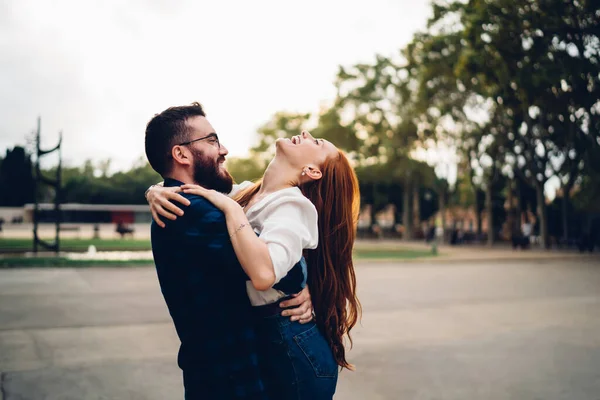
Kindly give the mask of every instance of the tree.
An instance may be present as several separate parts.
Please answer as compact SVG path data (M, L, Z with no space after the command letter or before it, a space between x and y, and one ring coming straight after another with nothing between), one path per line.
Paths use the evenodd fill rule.
M258 162L253 158L227 158L227 168L230 173L233 177L235 182L240 183L244 181L254 181L262 177L264 172L264 168L262 164Z
M281 111L274 114L269 121L262 125L257 131L258 143L250 149L250 158L254 160L263 171L274 156L275 144L276 140L280 138L288 138L292 136L300 134L303 130L307 130L309 126L309 120L311 116L309 113L294 113Z
M10 150L7 149L5 157L0 166L0 205L7 207L19 207L25 204L34 202L34 190L35 186L31 158L23 147L17 146Z
M413 104L410 76L404 65L384 56L377 56L373 64L359 64L345 68L341 66L336 79L337 97L332 109L322 115L321 121L325 121L330 128L330 137L344 137L348 148L355 154L358 163L365 166L381 164L389 177L388 182L402 185L402 221L407 239L413 238L414 211L418 209L419 199L419 185L433 185L433 174L429 173L431 169L413 159L411 153L423 138L423 132L420 131ZM347 124L342 124L342 115L346 116ZM327 129L322 130L327 138Z
M568 137L587 142L588 148L598 147L598 78L599 19L592 1L538 0L472 0L465 3L458 1L434 6L434 20L442 21L449 15L458 16L457 31L460 41L444 47L446 58L436 63L443 66L448 61L460 83L455 92L473 93L490 103L487 112L490 117L487 131L496 130L494 140L500 141L495 147L511 167L513 174L521 174L520 178L529 182L537 191L537 206L544 246L549 245L544 185L554 173L556 160L583 159L583 155L572 152L574 140L562 145L558 139ZM564 161L566 176L573 176L579 173ZM570 130L574 133L569 136L564 135ZM446 31L446 38L454 36ZM570 152L570 157L565 157L565 151Z
M487 212L490 223L489 245L494 242L494 230L490 222L495 220L494 215L493 198L497 197L493 191L502 172L503 162L503 139L490 120L489 115L491 104L483 87L477 86L477 80L461 73L461 63L464 56L466 42L463 22L467 11L465 5L459 2L455 2L448 5L433 4L433 16L428 23L428 32L417 34L404 51L410 73L415 78L416 108L420 117L420 124L438 144L443 143L445 149L456 149L459 157L458 164L463 172L461 185L463 192L472 194L473 205L461 199L462 206L475 205L478 236L481 236L481 213L484 207L483 194L487 195Z
M62 167L62 174L63 189L61 202L97 204L145 204L144 193L149 186L162 181L162 177L153 170L144 157L135 162L128 171L120 171L110 175L107 170L105 161L98 163L96 167L92 161L88 160L80 167ZM47 172L54 173L54 169Z
M232 157L227 160L227 166L228 170L236 182L250 181L254 181L262 177L265 170L275 153L275 143L278 138L289 138L300 133L304 130L309 130L310 126L309 122L311 117L310 113L295 113L283 111L279 111L272 115L270 119L257 129L257 142L250 150L250 154L248 158L238 157Z
M358 138L356 132L351 125L343 124L340 114L340 109L334 105L333 107L327 108L320 113L317 125L313 130L313 136L323 138L329 140L341 149L357 158L362 144L362 140Z

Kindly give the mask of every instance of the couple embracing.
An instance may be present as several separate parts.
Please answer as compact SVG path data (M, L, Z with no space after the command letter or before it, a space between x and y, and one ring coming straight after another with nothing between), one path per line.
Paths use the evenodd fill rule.
M259 182L236 185L223 164L228 153L198 102L188 106L172 107L155 116L147 125L145 137L146 155L151 165L164 179L163 183L150 187L146 194L154 219L151 229L153 254L161 289L181 343L177 363L182 370L186 399L331 399L335 392L339 369L354 369L347 359L344 343L360 315L360 304L356 296L356 280L352 257L359 207L359 194L357 178L345 155L329 141L312 137L308 132L276 141L276 153Z

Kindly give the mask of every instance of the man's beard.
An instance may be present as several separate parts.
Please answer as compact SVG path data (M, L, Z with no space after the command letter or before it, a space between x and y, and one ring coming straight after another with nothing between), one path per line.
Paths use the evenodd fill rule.
M232 192L233 178L228 172L219 168L219 161L224 160L221 156L216 161L208 158L203 153L198 151L195 149L191 149L194 157L194 179L197 184L207 189L212 189L225 194Z

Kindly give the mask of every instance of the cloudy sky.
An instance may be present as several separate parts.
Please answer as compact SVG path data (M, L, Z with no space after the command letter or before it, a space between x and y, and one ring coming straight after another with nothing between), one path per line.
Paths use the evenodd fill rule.
M429 0L305 0L301 2L230 0L96 0L0 0L0 152L25 142L25 138L35 127L37 115L41 115L43 143L53 146L61 129L64 133L64 159L70 165L78 165L87 159L99 160L112 159L114 169L128 168L144 154L143 139L145 124L153 115L169 106L199 101L204 105L209 118L232 155L244 155L253 142L256 129L278 110L313 112L334 96L333 81L338 66L372 60L376 53L392 55L411 39L413 33L424 28L430 9Z

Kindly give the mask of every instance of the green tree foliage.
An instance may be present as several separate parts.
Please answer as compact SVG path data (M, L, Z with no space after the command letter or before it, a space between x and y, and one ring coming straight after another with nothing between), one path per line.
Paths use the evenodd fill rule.
M487 191L488 205L493 197L491 192L501 175L517 175L536 189L538 214L541 225L541 235L545 244L549 244L545 203L545 184L553 176L558 176L567 191L586 174L586 165L597 153L600 142L598 138L599 90L600 11L594 1L548 0L472 0L440 2L433 5L433 16L427 33L418 35L405 53L420 77L417 96L429 123L435 127L438 141L447 131L439 126L451 126L460 144L460 149L473 168L474 185ZM479 112L486 118L474 118Z
M226 166L228 170L233 177L236 183L240 183L244 181L255 181L263 176L264 170L263 163L257 161L253 158L228 158L226 162Z
M0 206L9 207L19 207L25 204L34 202L34 182L32 164L30 156L23 147L17 146L11 150L7 150L5 156L0 165Z
M274 114L269 121L262 125L257 131L258 143L250 149L250 158L260 166L263 171L274 156L275 146L276 140L280 138L288 138L295 135L301 134L302 130L308 129L309 125L310 114L293 113L281 111Z
M108 170L111 161L105 160L94 164L91 160L87 160L81 167L62 167L62 195L61 202L66 203L109 204L145 204L144 192L151 185L162 181L161 177L154 171L144 158L140 158L129 170L117 172L111 175ZM54 169L45 172L49 174L55 173Z

